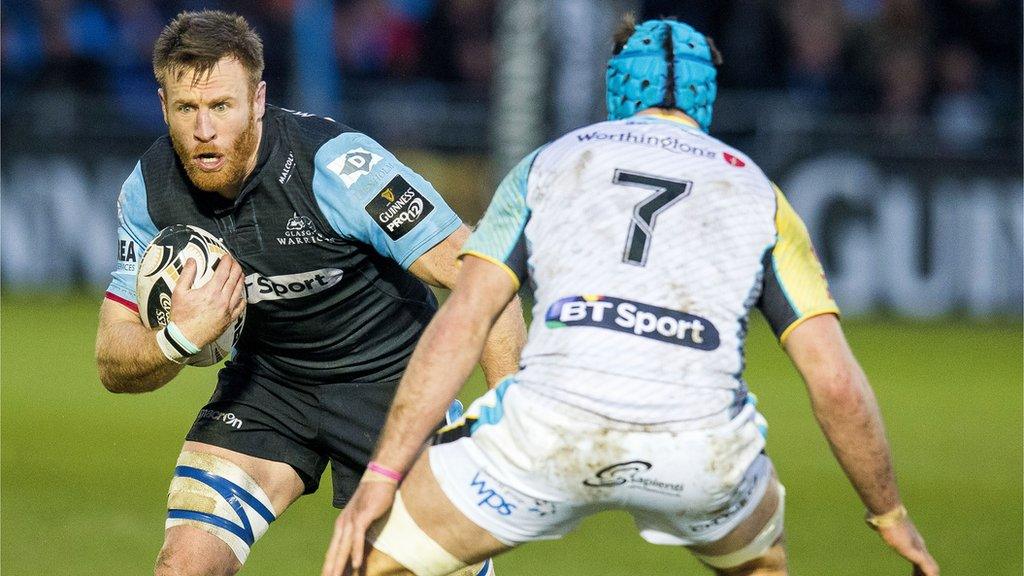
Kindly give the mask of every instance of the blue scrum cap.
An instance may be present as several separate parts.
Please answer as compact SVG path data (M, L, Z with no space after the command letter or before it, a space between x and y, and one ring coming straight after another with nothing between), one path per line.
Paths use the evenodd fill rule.
M654 106L680 109L697 121L703 131L707 131L712 119L712 107L717 93L715 59L707 38L689 25L673 20L648 20L637 26L620 51L609 60L606 76L606 97L610 120L622 119Z

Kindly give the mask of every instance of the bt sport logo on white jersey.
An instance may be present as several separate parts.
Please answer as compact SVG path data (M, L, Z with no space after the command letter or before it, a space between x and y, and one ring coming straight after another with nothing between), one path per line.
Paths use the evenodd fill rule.
M670 344L708 351L718 348L720 341L718 330L709 320L695 315L628 300L602 295L584 295L561 298L550 305L545 316L546 326L552 329L583 326L595 327L647 338Z

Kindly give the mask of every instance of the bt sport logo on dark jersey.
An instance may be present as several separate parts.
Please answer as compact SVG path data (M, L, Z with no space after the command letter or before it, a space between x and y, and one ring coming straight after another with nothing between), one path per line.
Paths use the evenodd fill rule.
M421 193L414 188L401 176L395 176L365 207L367 212L384 232L393 240L398 240L412 229L430 214L434 207Z

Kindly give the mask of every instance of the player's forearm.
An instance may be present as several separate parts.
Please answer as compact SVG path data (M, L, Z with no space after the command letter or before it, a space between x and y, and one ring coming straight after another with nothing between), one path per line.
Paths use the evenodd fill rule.
M471 373L480 356L490 324L459 309L452 295L428 326L421 338L399 387L379 442L374 460L395 470L408 471L415 459L447 408Z
M829 380L808 383L814 414L830 445L835 456L865 505L873 514L880 514L892 510L901 503L892 465L891 454L877 402L865 376L857 365L843 368Z
M158 389L175 377L183 367L168 360L160 350L155 337L155 332L142 325L129 322L107 322L101 324L97 338L96 355L98 369L101 382L109 391L117 393L140 393Z
M514 297L505 308L495 323L487 337L481 357L480 362L488 387L492 389L504 378L517 371L521 352L526 340L526 329L519 297Z

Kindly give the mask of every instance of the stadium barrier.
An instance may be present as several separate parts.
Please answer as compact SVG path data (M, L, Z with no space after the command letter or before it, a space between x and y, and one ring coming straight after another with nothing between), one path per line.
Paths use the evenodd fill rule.
M1022 243L1024 188L1019 154L998 155L942 152L937 142L916 141L911 145L878 145L879 135L867 132L854 139L818 127L811 135L773 134L769 128L744 146L777 181L805 220L828 274L835 297L847 314L885 311L916 317L961 313L975 316L1020 315L1024 298L1024 249ZM24 154L7 147L0 170L0 262L4 290L65 290L80 286L105 287L116 256L116 195L135 161L128 151L98 157L72 153ZM405 151L398 155L434 182L465 220L473 223L483 211L498 176L488 172L488 160L482 155ZM772 143L796 141L801 145L782 150Z

